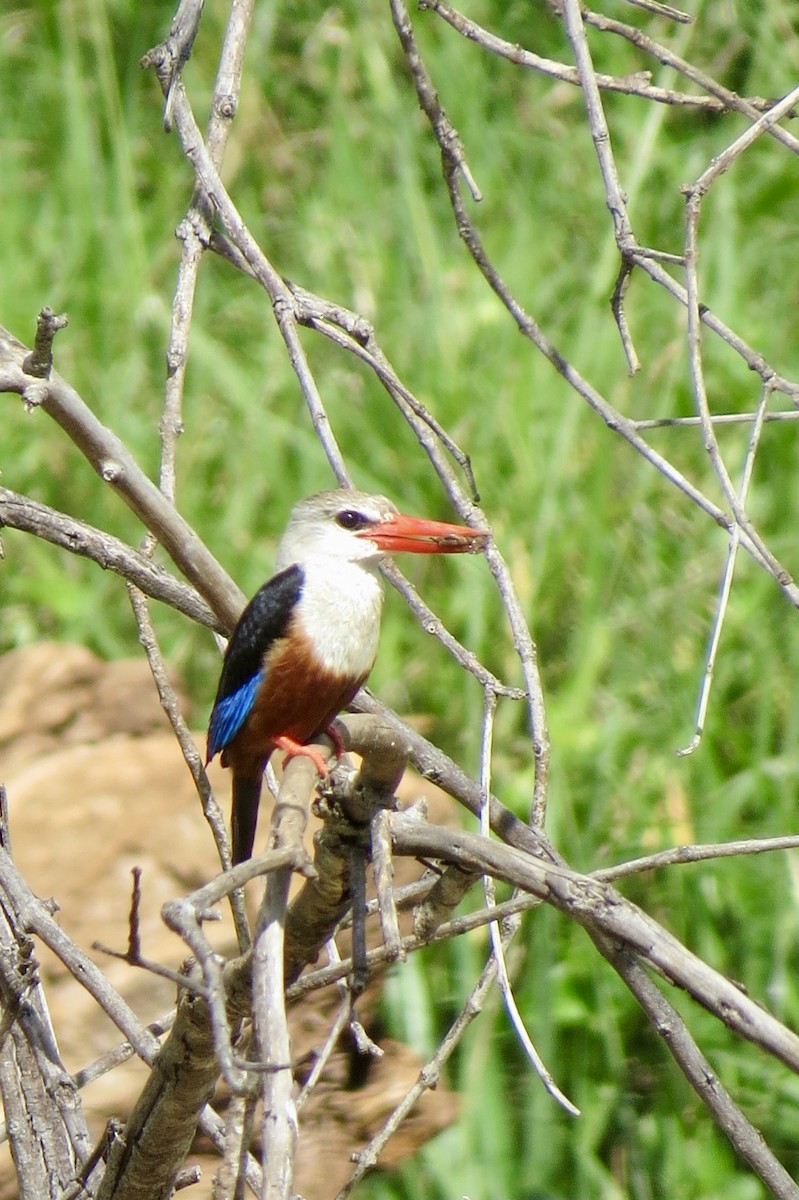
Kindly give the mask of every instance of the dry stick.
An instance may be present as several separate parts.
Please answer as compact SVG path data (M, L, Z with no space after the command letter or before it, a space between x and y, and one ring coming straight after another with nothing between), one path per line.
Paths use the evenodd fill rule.
M591 936L608 937L623 944L639 956L645 964L673 984L686 990L692 998L723 1022L730 1030L764 1049L795 1072L799 1072L799 1036L696 955L649 916L607 884L555 863L546 862L526 852L459 830L446 830L421 824L400 812L390 815L393 853L440 858L445 861L462 861L539 897L585 928Z
M506 923L504 939L497 921L492 921L489 926L489 937L493 956L496 961L497 978L507 1014L519 1040L545 1089L571 1116L580 1116L580 1111L565 1095L557 1085L551 1073L545 1065L535 1046L518 1009L511 985L505 954L505 946L520 926L518 921ZM489 813L489 802L491 783L491 762L494 720L496 711L497 697L487 689L484 696L480 765L480 785L482 797L480 812L480 832L487 840L490 834ZM496 895L493 877L489 875L482 875L486 909L490 910L496 908Z
M754 855L799 848L799 835L785 835L779 837L741 840L723 843L685 845L672 848L592 872L594 878L606 881L614 881L631 875L675 865L685 865L729 857Z
M285 1004L285 926L291 870L284 868L270 874L258 921L252 957L252 1013L259 1065L265 1070L261 1081L263 1109L261 1126L264 1181L263 1200L287 1200L291 1194L294 1152L298 1136L297 1114L294 1104L291 1052ZM278 850L290 850L304 857L303 839L308 820L310 797L315 776L312 764L306 759L297 764L288 783L286 777L272 815L268 845Z
M253 950L253 1019L260 1064L265 1070L262 1082L261 1161L264 1174L264 1200L290 1200L294 1153L298 1137L297 1113L294 1106L290 1043L284 997L284 927L291 872L283 870L270 875Z
M100 1055L90 1063L76 1071L73 1078L77 1088L81 1089L128 1061L134 1056L136 1052L131 1044L125 1041ZM169 1030L174 1022L175 1010L173 1009L158 1020L150 1023L146 1026L146 1030L158 1038ZM0 1141L4 1140L0 1134Z
M624 305L624 300L632 276L633 264L629 259L623 259L619 271L610 302L612 311L619 333L628 366L628 373L631 377L639 371L641 365L631 335Z
M731 591L740 540L740 526L736 523L731 532L719 596L706 657L705 667L697 707L694 734L689 744L676 752L681 757L689 755L697 749L701 741L709 703L716 658ZM770 392L768 385L764 385L757 418L752 429L744 464L738 499L740 507L744 509L763 426L763 419Z
M303 1108L320 1079L325 1068L338 1043L340 1036L347 1026L350 1019L351 1007L351 999L343 979L339 984L342 999L335 1019L322 1048L315 1056L314 1064L297 1098L295 1106L298 1115Z
M222 633L225 627L195 589L179 581L144 555L112 535L8 489L0 487L0 528L5 527L29 533L65 550L89 559L136 585L143 593L168 605L197 623Z
M53 371L47 381L36 380L26 374L23 365L28 349L0 326L0 392L18 393L30 409L39 407L60 425L104 481L112 487L127 505L155 535L175 563L208 603L226 628L234 627L246 599L195 532L144 473L118 437L101 424L76 391Z
M737 524L759 550L775 577L783 569L755 530L741 503L725 466L712 425L702 366L700 310L698 275L698 225L702 200L713 183L760 136L799 102L799 86L767 113L762 116L716 158L694 183L686 189L686 223L684 253L688 320L687 341L693 390L702 425L705 448Z
M461 667L474 676L483 687L488 687L497 694L516 699L526 699L526 692L503 683L490 672L471 651L466 648L448 631L442 621L422 598L414 586L391 561L381 564L381 573L403 598L424 632L436 638ZM487 547L484 552L490 564L495 554L494 547Z
M224 1119L212 1109L209 1104L199 1113L198 1128L210 1140L217 1152L223 1160L228 1149L226 1138L226 1127ZM260 1166L246 1148L250 1140L249 1136L242 1146L237 1165L238 1174L245 1180L247 1185L256 1196L261 1196L263 1177Z
M224 1121L224 1151L222 1155L222 1162L214 1176L211 1196L211 1200L232 1200L236 1196L237 1180L246 1170L247 1147L251 1139L255 1113L256 1098L252 1096L232 1096L227 1106ZM239 1194L243 1195L243 1187Z
M537 323L515 299L488 258L475 228L463 204L454 174L448 161L446 143L440 141L444 171L458 231L474 261L523 334L530 339L567 382L598 414L605 423L718 524L729 532L732 526L730 518L641 437L634 423L620 413L574 369L545 335ZM748 366L775 390L799 397L799 386L778 376L767 362L704 306L699 318L741 356ZM687 306L687 291L655 262L651 253L631 242L624 249L649 276ZM744 529L740 542L750 555L773 576L793 606L799 607L799 590L788 572L770 556L765 558ZM625 227L623 195L615 182L612 187L615 208L621 207L620 224ZM427 100L436 97L431 85L425 92L425 79L414 79L418 94L424 93ZM395 0L395 4L405 16L404 36L412 38L410 23L401 0ZM611 158L605 159L605 172L612 176L615 169Z
M60 1056L30 938L24 930L23 919L9 895L0 895L0 998L3 1007L2 1036L0 1040L0 1085L14 1160L29 1195L53 1196L66 1187L90 1156L91 1142L77 1089Z
M172 22L169 35L163 46L164 53L168 55L170 64L170 75L173 86L180 76L183 67L190 57L194 41L197 34L205 0L180 0ZM164 129L169 132L171 127L172 85L167 92L163 115Z
M621 271L614 293L614 312L631 373L633 361L630 356L629 333L625 339L626 321L622 303L623 291L632 266L624 251L627 246L637 243L628 214L625 197L621 189L616 169L609 129L606 121L600 93L583 23L580 0L563 0L563 13L567 35L571 44L579 76L590 129L603 181L607 205L613 222L615 240L622 255Z
M200 263L210 237L213 209L204 193L198 187L178 231L182 248L174 299L167 355L168 372L163 413L161 421L162 449L160 472L160 488L168 498L175 501L177 439L183 431L182 407L190 330ZM220 166L238 103L244 54L252 18L254 0L241 0L231 6L211 102L211 114L206 133L206 143L210 157L216 166ZM165 57L169 65L170 79L167 90L167 103L170 115L179 73L193 42L201 13L194 12L190 37L182 41L176 53L170 43L175 36L178 13L166 43L149 52L141 62L144 67Z
M625 982L649 1018L654 1030L661 1037L690 1084L738 1153L751 1167L778 1200L797 1200L799 1193L797 1185L769 1148L760 1132L749 1121L732 1099L690 1033L682 1018L647 975L634 955L611 941L595 939L595 944Z
M694 18L690 15L678 9L666 4L660 3L656 0L626 0L627 3L652 13L681 23L690 24Z
M23 364L23 368L27 375L40 379L46 379L50 376L53 365L53 344L56 333L68 325L68 319L65 314L57 316L49 306L44 306L41 311L38 318L33 350L26 357Z
M387 955L390 961L402 961L404 956L398 922L397 909L392 888L393 874L393 866L390 853L390 832L388 824L388 814L385 808L378 808L371 821L371 857L382 933ZM364 904L364 919L368 911L368 906Z
M231 866L231 854L225 818L211 787L201 757L181 711L180 704L170 681L167 667L160 650L146 599L138 588L128 583L129 597L137 625L139 641L144 650L159 697L192 778L202 806L204 816L211 830L223 868ZM249 947L250 937L243 896L240 892L230 892L230 902L239 948L242 953Z
M547 803L550 750L542 685L537 663L537 652L505 563L496 547L490 544L486 551L486 557L504 601L513 636L514 644L521 663L528 695L528 710L535 765L535 779L531 810L531 822L539 827L544 825ZM391 0L392 17L414 85L420 105L427 116L441 149L445 176L450 193L459 195L457 179L460 172L461 159L458 153L460 141L441 106L434 87L417 48L409 15L404 0Z
M664 66L671 68L720 101L721 111L735 111L755 122L761 113L770 111L775 103L773 99L742 97L703 72L693 64L681 58L668 47L652 39L641 29L585 9L582 16L585 23L603 32L609 32L626 40ZM793 153L799 154L799 138L778 126L768 129L769 134Z
M442 1070L462 1039L471 1022L478 1016L496 975L496 958L492 956L489 960L452 1026L440 1043L434 1055L421 1070L416 1081L390 1115L380 1130L372 1138L365 1148L355 1155L356 1165L350 1177L334 1199L345 1200L370 1168L376 1165L385 1146L426 1090L435 1088L441 1076Z
M698 416L657 418L634 421L635 429L654 429L676 427L694 427L702 424L702 419ZM750 424L760 419L760 410L754 413L741 413L711 414L711 421L713 425ZM773 412L764 412L762 419L764 423L791 421L799 420L799 410L778 410Z
M544 58L515 43L505 41L441 0L420 0L420 9L432 11L460 34L492 54L496 54L514 64L579 87L579 74L574 66ZM655 86L651 81L651 71L637 71L629 76L610 76L600 73L595 77L602 91L615 91L627 96L636 96L662 104L700 109L713 113L724 113L731 106L715 96L698 96ZM750 96L746 102L754 109L770 108L771 101L758 96Z

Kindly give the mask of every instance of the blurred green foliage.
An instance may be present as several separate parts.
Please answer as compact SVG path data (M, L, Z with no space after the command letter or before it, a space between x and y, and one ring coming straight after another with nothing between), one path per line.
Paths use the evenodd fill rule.
M447 203L436 149L415 101L385 5L374 0L324 5L263 0L257 11L224 177L246 221L284 275L365 314L406 382L471 455L482 497L539 644L553 748L549 833L571 863L586 869L680 842L787 833L796 828L799 647L794 614L771 580L742 556L721 647L708 726L700 751L684 760L673 752L688 741L725 546L723 534L605 428L518 333L462 250ZM178 250L173 234L191 196L192 178L175 140L162 132L158 87L137 62L167 31L171 5L150 0L22 0L0 13L1 199L4 245L0 321L27 342L42 304L69 312L70 326L57 342L58 368L155 476L165 351ZM634 1004L580 931L545 910L528 917L513 960L520 1003L542 1055L584 1116L572 1122L542 1093L495 1002L473 1026L451 1069L464 1098L460 1122L401 1171L368 1182L365 1196L521 1200L680 1196L750 1200L764 1191L715 1130ZM473 211L488 252L511 288L573 364L621 410L637 418L692 412L682 309L642 277L634 277L626 306L643 370L630 380L608 305L618 262L579 91L494 59L424 12L414 17L424 56L485 198ZM270 573L274 540L294 499L332 481L262 293L223 263L207 261L197 297L179 462L179 507L248 593ZM702 298L785 375L798 379L796 213L799 167L775 142L764 138L715 185L702 210ZM796 858L787 854L676 869L625 882L623 891L792 1025L799 1021ZM135 627L119 579L9 530L0 575L0 650L46 637L81 642L109 657L136 653ZM743 127L743 121L606 96L614 147L639 239L674 253L682 249L681 191ZM691 0L694 25L675 27L609 0L606 13L638 24L741 94L780 95L794 85L799 65L795 0ZM355 362L308 334L302 336L357 485L391 494L407 510L447 516L447 506L424 456L377 383ZM373 686L388 704L425 718L426 730L470 769L477 765L480 691L437 651L391 599ZM4 483L137 542L143 531L46 418L5 397L0 456ZM799 1082L678 997L676 1001L717 1071L786 1164L799 1173ZM487 954L483 935L420 956L392 974L388 1008L395 1029L429 1052L467 994ZM409 572L452 630L505 679L519 682L515 656L488 573L478 560L410 564ZM753 519L793 574L799 569L796 425L767 427L751 490ZM543 55L570 61L563 33L542 0L473 0L468 15ZM158 609L158 628L171 663L187 679L201 726L213 695L219 661L209 635ZM498 716L493 785L505 802L524 814L532 787L531 753L523 709L504 702ZM716 411L752 410L759 384L729 349L705 337L707 386ZM202 121L209 98L226 6L208 6L185 81ZM659 430L650 440L714 498L719 497L697 431ZM590 35L598 69L622 73L648 67L661 86L678 86L675 76L608 35ZM743 461L748 429L736 426L720 437L734 475Z

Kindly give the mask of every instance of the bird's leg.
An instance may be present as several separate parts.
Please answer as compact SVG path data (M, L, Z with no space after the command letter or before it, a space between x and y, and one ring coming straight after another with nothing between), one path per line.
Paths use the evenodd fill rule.
M332 742L334 748L334 752L337 762L346 754L347 750L343 739L336 726L335 721L327 726L325 732Z
M327 778L330 773L327 763L320 752L316 748L299 743L290 737L281 735L272 739L273 746L286 752L284 763L297 756L309 757L314 764L320 777Z

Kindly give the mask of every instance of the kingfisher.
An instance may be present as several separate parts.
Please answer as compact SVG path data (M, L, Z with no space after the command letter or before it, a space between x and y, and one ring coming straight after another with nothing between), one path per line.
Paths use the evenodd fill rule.
M458 553L479 551L488 535L480 529L405 516L385 497L348 489L320 492L295 505L277 550L275 575L262 586L244 610L228 643L209 725L206 764L221 752L221 764L232 769L232 848L234 865L251 857L255 836L263 773L274 750L285 750L287 759L301 754L311 758L321 777L328 775L326 760L308 742L327 731L339 756L342 743L331 723L348 706L371 672L377 653L383 594L378 564L394 552Z

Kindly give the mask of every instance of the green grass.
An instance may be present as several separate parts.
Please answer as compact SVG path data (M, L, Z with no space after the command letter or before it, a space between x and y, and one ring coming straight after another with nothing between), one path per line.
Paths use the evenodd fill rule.
M745 555L739 564L705 739L693 758L674 756L688 740L725 545L723 534L601 425L518 333L461 249L441 183L438 157L407 79L385 6L374 0L322 8L307 2L259 10L224 176L243 214L282 273L364 313L405 380L471 455L481 493L539 644L554 752L549 832L571 862L585 869L678 842L785 833L796 829L799 647L793 610ZM0 16L0 92L4 112L0 190L4 243L0 321L27 342L42 304L69 311L70 327L57 341L57 367L155 475L169 310L178 252L173 233L192 191L176 142L162 133L156 84L137 64L172 19L168 4L66 0L21 6ZM464 1094L462 1121L395 1177L377 1178L362 1190L377 1197L638 1198L679 1195L748 1200L764 1193L714 1129L623 988L581 933L547 911L528 916L515 961L520 1003L546 1061L585 1115L578 1123L561 1114L530 1075L497 1004L473 1026L451 1069ZM473 213L499 271L568 358L620 409L637 417L691 413L682 311L640 276L632 281L627 308L643 371L630 381L607 302L618 265L579 94L492 59L425 14L413 17L434 79L486 199ZM248 593L270 573L275 538L294 499L331 481L263 296L223 263L206 263L197 299L179 461L179 507ZM765 139L715 185L702 213L702 296L782 372L797 379L795 235L796 162ZM795 861L783 856L671 870L625 883L622 890L790 1023L798 1022ZM134 624L119 580L10 531L3 536L1 649L47 637L80 642L110 658L137 652ZM739 118L700 118L613 96L606 101L621 176L642 241L679 252L684 202L679 192L743 126ZM302 337L357 485L389 493L408 510L448 513L427 461L379 386L358 364L306 333ZM753 5L697 3L691 30L651 29L742 94L781 95L796 79L798 4L765 0ZM426 639L391 597L373 686L397 710L430 718L430 733L471 770L477 765L480 694ZM142 530L41 412L28 416L6 396L0 452L2 482L137 542ZM799 1172L799 1086L788 1073L676 998L709 1058L791 1170ZM493 670L518 683L516 659L487 571L477 559L409 566L431 605ZM468 993L486 951L478 937L396 971L393 1023L427 1051ZM792 573L798 573L799 476L793 426L768 426L753 485L752 514ZM210 636L159 609L158 628L173 667L187 678L199 727L207 716L219 665ZM513 809L526 812L533 776L524 712L504 701L496 725L495 789ZM568 59L562 34L542 4L475 0L469 14L540 53ZM714 408L744 411L757 401L757 381L727 349L705 339L707 380ZM718 500L699 434L663 429L650 440ZM210 5L186 80L202 116L215 66L221 17ZM632 49L592 35L598 67L627 72L642 65ZM747 440L744 428L723 434L736 476ZM607 13L646 24L647 18L608 0Z

